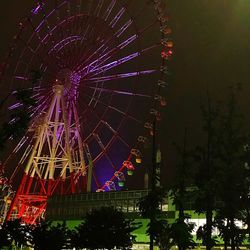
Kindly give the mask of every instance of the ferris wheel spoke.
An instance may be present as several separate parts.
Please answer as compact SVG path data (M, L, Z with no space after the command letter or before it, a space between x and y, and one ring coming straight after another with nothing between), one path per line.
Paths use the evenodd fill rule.
M118 131L115 130L107 121L101 120L101 121L113 134L117 136L117 138L119 138L123 143L123 144L129 148L131 147L122 137L118 132Z
M104 114L101 116L92 108L86 104L84 104L85 108L89 111L100 121L99 123L101 123L107 127L113 134L115 136L119 138L123 143L126 147L130 147L130 146L125 140L119 133L119 132L110 125L109 122L103 119ZM85 140L88 140L92 134L88 136ZM132 118L130 115L129 117L132 119ZM98 123L97 127L100 125ZM82 119L81 117L80 120Z
M104 3L104 0L99 0L98 3L97 7L94 12L94 16L99 17L102 7Z
M120 30L119 28L115 34L115 36L119 37L130 27L133 22L132 18L131 20L130 18L124 25L120 27Z
M84 95L88 96L88 97L93 99L96 103L98 103L102 105L106 108L108 108L117 112L123 115L124 116L126 116L135 121L138 123L142 123L143 122L139 120L135 117L131 115L126 112L123 111L118 108L111 105L105 103L99 99L96 98L92 96L88 95L85 93ZM90 105L86 104L84 104L88 106Z
M88 88L94 89L99 91L102 92L112 93L122 95L135 96L142 97L151 98L151 96L149 95L137 93L127 91L123 91L111 89L104 88L94 87L88 86Z
M99 123L101 123L111 131L115 137L119 138L120 140L126 147L131 148L131 144L130 146L125 140L120 134L120 133L111 126L108 121L104 120L103 117L102 117L93 109L89 106L86 103L85 105L86 109L90 111L100 122ZM93 131L90 136L89 136L84 140L89 140L89 137L94 135L92 134L96 132ZM99 124L96 126L98 127Z
M102 154L104 154L108 160L110 164L113 168L114 169L116 169L115 165L107 153L107 146L105 147L102 141L101 140L101 139L97 133L94 133L93 136L97 142L99 146L102 150Z
M105 57L109 56L111 53L124 48L137 39L138 36L137 35L133 35L128 38L121 43L117 46L108 51L107 52L108 46L108 44L118 37L131 25L132 21L131 20L133 19L129 19L117 32L107 39L106 40L104 43L100 44L96 50L93 50L93 54L92 54L79 65L77 67L78 71L82 66L80 65L83 65L87 63L93 56L98 55L98 58L93 62L90 64L94 64L99 58L99 60L103 60L102 56L103 57L105 54Z
M96 14L98 14L98 16L103 4L103 0L99 0L96 8L94 8L92 6L94 3L92 0L89 11L89 15L88 22L87 21L85 31L83 35L83 40L87 38L88 35L88 39L91 39L91 35L92 35L94 30L95 30L97 23L97 18ZM92 15L91 10L92 8L94 9ZM92 19L94 22L91 23Z
M32 48L31 48L29 44L19 37L19 40L24 44L25 48L26 48L36 57L38 56L41 61L46 64L46 65L52 72L55 71L54 63L50 61L50 58L46 59L41 54L37 52Z
M107 59L106 60L110 58L112 54L113 55L116 52L122 49L123 49L129 45L133 42L138 38L138 34L135 34L131 36L122 42L117 46L106 52L105 50L103 53L99 54L101 60L103 60ZM95 60L98 62L101 61L99 60Z
M139 71L126 73L113 75L101 77L89 78L83 80L89 83L97 83L110 81L115 80L126 78L138 76L141 76L154 73L157 70L146 70L142 71Z
M45 45L45 41L52 38L53 40L51 41L52 43L56 41L55 33L54 30L55 30L57 26L56 24L54 28L51 28L51 25L49 23L48 16L52 15L52 14L55 10L55 9L53 10L48 14L47 15L43 7L43 5L41 8L43 16L43 17L42 21L38 27L39 27L39 29L35 29L35 33L38 34L42 26L45 26L48 31L47 35L44 36L43 39L39 38L39 39L43 45L44 43ZM54 56L53 59L57 63L55 63L58 68L60 64L60 58L57 57L59 56ZM46 55L48 54L47 50L46 52L45 51ZM38 36L40 37L39 34Z
M105 21L106 22L110 15L110 14L112 11L115 5L117 0L112 0L109 5L107 9L106 8L106 12L105 12L103 17Z
M114 28L116 24L120 19L122 17L126 10L125 7L122 7L110 22L109 25L110 26L113 28Z
M95 182L95 183L99 189L101 186L101 185L97 178L96 174L93 172L93 178Z
M18 80L26 80L24 81L30 80L28 77L15 75L14 78Z
M106 62L104 61L106 60L100 61L99 65L93 66L93 68L89 70L88 75L89 75L93 76L98 75L111 69L127 62L139 56L141 56L145 53L148 52L153 49L160 46L160 43L156 44L154 44L138 52L136 52L132 54L119 59L109 63L105 65L102 65ZM86 77L86 75L83 76Z
M73 42L81 40L81 36L77 35L73 35L75 36L69 36L67 37L62 40L61 40L53 46L51 48L48 52L48 54L54 53L58 53L59 52L63 49L64 49L64 47Z
M41 6L42 14L43 14L43 18L42 23L43 23L47 24L45 25L50 35L53 35L53 33L51 33L51 27L49 23L48 18L47 17L52 13L46 14L45 10L43 6ZM53 14L54 9L52 12Z
M138 38L138 34L134 34L122 42L118 45L110 49L107 47L107 43L111 41L114 36L113 36L109 39L102 45L97 49L99 50L94 51L94 53L85 60L84 61L81 65L77 66L76 71L79 72L86 72L88 73L90 69L101 63L99 62L103 63L105 62L113 56L114 54L115 53L122 49L123 49L129 45L133 42ZM90 59L94 56L98 56L97 57L94 61L90 62L89 63ZM85 66L83 68L83 65L87 65ZM84 75L87 73L83 73ZM106 50L109 49L108 51Z
M87 105L86 108L97 117L98 120L99 118L100 123L102 123L106 127L112 132L114 136L118 137L124 144L125 146L130 147L130 145L126 142L124 138L122 138L122 137L117 130L112 127L109 122L103 119L103 117L102 117L98 114L97 113L97 112Z
M82 61L81 59L79 64L78 62L75 67L75 71L79 70L87 64L87 67L91 60L93 61L93 57L96 61L101 54L106 52L109 48L108 44L114 39L114 35L113 35L109 38L105 40L104 41L103 33L101 33L95 40L96 44L94 46L93 43L92 43L88 50L84 51L86 52L81 55ZM87 58L85 57L86 55L87 57ZM86 42L85 44L87 45ZM96 59L95 57L96 55Z
M129 45L133 42L138 38L138 34L135 34L131 36L120 44L118 46L119 49L123 49Z
M100 74L120 65L135 58L141 54L138 52L136 52L128 56L124 57L112 62L105 65L103 65L107 59L103 61L100 61L98 65L98 61L97 60L96 65L93 65L89 66L87 72L81 77L86 77L87 75L91 75L91 76ZM80 74L82 73L80 72L79 72Z
M49 50L48 54L54 54L57 59L60 60L63 58L63 54L61 52L63 49L64 51L66 47L71 44L77 42L81 40L81 36L71 36L67 37L57 43ZM70 56L66 56L68 62L71 59ZM71 52L67 53L70 54L70 53Z
M52 95L54 94L50 93L44 96L40 96L37 100L37 104L35 108L34 107L32 114L31 112L31 117L33 117L39 113L43 113L42 112L47 110L49 101L50 100L52 99Z
M101 38L102 33L96 38L95 39L96 44L94 47L93 42L91 45L91 40L89 37L87 40L86 35L83 35L81 40L82 42L85 41L84 46L84 48L87 48L87 45L90 45L88 49L83 50L81 46L80 48L83 52L79 53L81 56L80 58L83 58L79 61L81 62L76 61L74 68L75 71L83 67L86 63L86 62L90 61L91 58L98 54L99 51L102 51L106 49ZM79 55L77 56L79 57ZM87 59L86 57L87 55Z

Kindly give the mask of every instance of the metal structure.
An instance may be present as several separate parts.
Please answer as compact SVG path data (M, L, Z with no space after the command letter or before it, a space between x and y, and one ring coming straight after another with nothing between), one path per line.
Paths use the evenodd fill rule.
M0 224L3 223L4 219L6 216L10 206L12 200L14 195L11 184L10 184L8 179L5 175L4 172L4 168L0 161Z
M66 0L50 1L39 1L30 13L20 24L20 31L14 38L14 42L2 66L2 78L1 89L10 96L5 104L9 113L22 110L23 106L16 96L17 91L30 90L34 102L26 111L30 117L28 130L5 162L7 166L16 162L10 180L14 183L20 182L6 218L11 219L14 214L31 224L43 216L48 198L54 194L69 194L96 191L98 192L121 189L125 184L127 176L132 175L136 166L142 162L144 145L149 142L148 137L153 134L153 121L160 121L160 108L166 105L165 92L168 86L165 78L169 73L168 64L173 52L173 43L169 37L171 32L163 3L159 0L150 1L138 0ZM12 116L9 124L13 123L17 118ZM22 155L17 161L17 155ZM11 84L5 85L6 80Z

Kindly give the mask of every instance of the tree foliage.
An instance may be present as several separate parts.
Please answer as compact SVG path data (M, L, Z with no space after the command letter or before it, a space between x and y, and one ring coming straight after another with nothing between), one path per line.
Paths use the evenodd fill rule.
M59 223L56 225L51 225L51 222L46 222L44 221L35 226L31 231L31 234L30 241L35 250L59 250L67 248L68 243L69 239L69 233L67 228L65 224L61 224Z
M27 225L22 224L20 220L16 219L18 220L4 222L1 226L0 231L0 248L5 247L10 247L13 245L17 247L28 246L28 242L30 239L30 227Z
M206 249L211 249L216 243L216 238L212 237L212 233L214 226L214 214L213 214L216 209L216 199L218 199L218 191L219 183L218 174L221 169L217 159L219 159L218 152L218 120L220 111L217 104L212 103L211 98L209 94L207 94L207 100L206 104L202 104L201 107L202 119L203 123L202 130L204 135L204 139L201 145L197 146L194 151L193 155L194 163L196 170L194 177L194 183L197 188L194 195L195 197L195 210L198 214L200 213L204 213L206 217L206 224L203 228L203 234L200 235L202 242L206 245Z
M77 248L100 249L114 249L116 246L116 249L130 249L134 240L134 236L132 234L133 231L139 227L130 220L126 219L121 211L119 211L112 207L102 207L99 209L95 209L88 213L87 214L83 221L76 229L77 234L74 234L74 241Z
M149 191L148 195L144 197L142 197L138 203L139 210L142 217L150 219L150 221L147 226L147 230L146 233L152 238L156 245L160 246L161 249L169 249L172 245L172 238L170 238L170 227L169 225L166 217L161 210L161 205L163 202L164 197L166 196L166 192L163 188L159 187L155 187L155 189L151 191Z
M220 235L224 241L225 250L229 244L233 250L243 242L245 230L240 230L236 224L236 220L241 220L247 224L249 220L249 180L247 176L249 176L248 161L249 163L249 153L246 147L248 140L248 136L244 128L243 117L241 116L239 107L236 100L236 92L234 88L231 88L230 94L225 106L218 110L218 105L214 105L209 96L207 106L202 106L203 131L206 139L203 145L196 148L194 156L197 171L194 179L197 187L195 203L196 207L196 212L206 214L206 225L203 226L198 233L208 250L216 243L216 239L212 235L212 231L215 226L220 230Z
M32 84L30 88L19 89L7 94L6 97L0 100L0 110L3 109L5 103L7 102L9 98L13 99L17 105L7 116L7 120L1 124L0 131L0 149L4 148L5 144L9 138L15 139L23 135L27 130L30 119L29 112L30 108L34 107L36 103L33 94L33 87L39 82L42 77L42 73L38 70L31 70L30 75L30 80L31 84ZM7 110L1 111L7 113Z
M225 112L220 116L219 139L219 162L222 170L219 175L220 184L218 189L219 197L222 203L218 210L217 217L217 223L225 243L225 250L230 243L231 249L236 249L242 242L244 238L243 231L239 229L236 224L236 220L244 220L247 225L249 218L249 178L248 180L249 172L248 168L249 160L248 156L249 152L245 149L248 142L248 136L244 129L243 118L239 111L239 108L236 101L236 93L234 89L232 89L227 103ZM247 217L242 216L246 212Z
M177 164L177 172L176 177L173 184L171 188L170 195L173 200L173 204L175 204L178 212L178 217L175 222L171 225L170 230L170 234L172 238L174 244L176 244L180 250L189 248L194 246L194 240L193 242L192 232L194 225L188 221L189 217L185 212L185 205L186 201L190 198L189 196L190 192L186 189L191 185L192 181L190 157L190 153L187 147L187 129L185 129L184 139L183 141L183 145L181 148L179 145L175 144L176 149L179 156L179 164Z

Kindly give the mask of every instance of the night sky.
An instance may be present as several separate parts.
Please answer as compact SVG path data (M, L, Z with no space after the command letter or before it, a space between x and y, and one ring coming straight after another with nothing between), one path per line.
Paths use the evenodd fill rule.
M245 123L249 125L250 101L249 99L250 91L250 0L167 0L168 12L173 32L173 37L175 45L174 54L171 69L172 74L169 85L168 103L161 126L162 143L164 163L164 182L166 183L171 179L176 159L175 154L171 145L173 141L179 143L182 139L185 126L189 131L189 144L195 144L199 136L200 118L199 104L204 98L207 89L217 99L223 100L226 95L228 86L237 83L243 83L243 91L240 95L242 110L247 118ZM17 31L19 21L31 8L34 1L30 0L18 0L6 1L2 0L0 6L0 57L2 59L13 37Z

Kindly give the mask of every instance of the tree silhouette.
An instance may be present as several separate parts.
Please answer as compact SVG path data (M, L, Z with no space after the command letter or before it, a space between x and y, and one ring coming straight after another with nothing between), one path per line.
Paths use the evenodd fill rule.
M99 209L94 209L90 212L85 215L84 221L75 229L79 235L79 239L75 234L76 238L81 241L75 246L79 248L79 247L91 249L114 249L116 246L116 249L131 249L132 244L134 240L134 236L132 234L133 231L138 228L138 225L132 223L132 221L125 218L124 214L112 207L102 207Z
M31 243L35 250L60 250L66 248L68 244L69 240L69 235L68 230L65 224L63 224L51 225L51 222L42 222L32 228L31 235L31 240L30 238Z
M1 226L0 233L0 246L3 247L3 246L10 247L13 245L17 247L19 247L28 246L29 236L30 231L30 227L21 223L21 220L17 219L18 220L4 222Z
M3 149L8 139L11 138L15 139L23 135L26 131L30 120L30 116L28 112L30 107L34 107L36 103L33 94L33 87L35 87L42 77L42 72L39 70L30 70L30 81L32 85L30 88L26 88L17 90L9 93L0 101L0 110L2 109L10 97L15 98L17 103L19 103L19 107L12 111L8 118L8 121L2 123L0 129L0 149ZM6 110L2 112L7 112Z
M0 226L0 249L3 249L5 247L10 247L12 243L11 240L11 239L8 232L5 228L6 227Z
M176 177L170 191L170 195L173 199L173 204L175 204L178 211L178 217L174 223L171 226L170 230L173 241L178 247L181 250L183 250L194 245L194 242L192 238L192 232L194 225L188 222L189 216L184 212L185 208L185 204L189 197L190 192L186 189L191 186L192 182L191 173L192 173L190 159L190 153L187 148L187 129L185 129L184 139L182 148L176 144L174 144L177 150L178 154L180 158L180 162L177 166L177 172Z
M220 170L220 166L218 162L218 124L219 110L218 105L212 103L210 95L207 92L207 103L201 105L202 117L203 125L202 129L205 136L205 139L202 145L196 147L193 155L194 157L194 164L196 165L197 169L194 177L195 181L195 186L199 189L195 191L195 211L198 213L204 213L206 217L206 224L203 229L202 242L206 245L206 249L210 250L216 244L216 239L212 236L212 232L214 225L214 218L213 213L216 209L216 196L218 199L218 191L219 181L218 174Z
M236 224L236 220L245 219L241 217L246 211L246 223L249 219L249 192L250 188L248 179L249 173L248 167L249 159L246 159L246 155L249 155L245 147L248 141L244 127L243 118L239 111L239 108L236 102L236 94L235 89L231 88L231 92L227 104L226 109L220 120L219 141L219 158L222 169L219 176L220 180L219 193L222 204L219 208L217 215L217 223L225 244L224 246L226 250L229 243L233 250L239 246L244 238L242 233L244 232L238 228Z
M168 236L170 236L170 227L167 221L166 215L164 215L160 208L164 198L166 196L166 192L163 188L159 187L155 187L155 189L148 192L150 193L144 197L142 197L138 203L139 210L142 217L145 218L149 218L151 219L147 226L147 232L146 230L147 235L151 236L154 242L163 249L169 249L172 245L172 239Z

